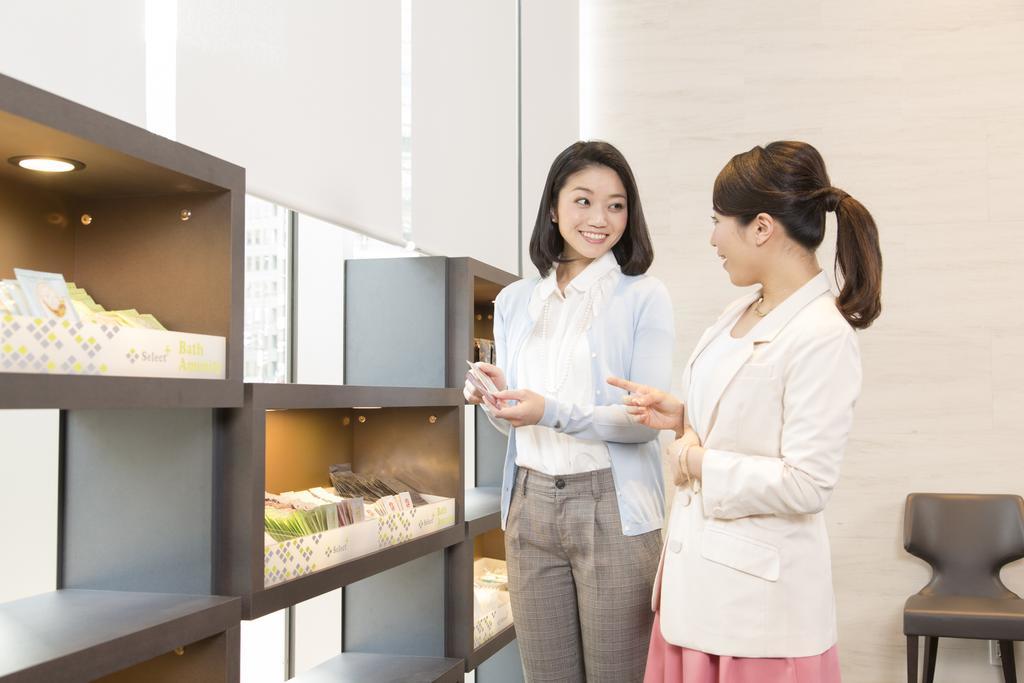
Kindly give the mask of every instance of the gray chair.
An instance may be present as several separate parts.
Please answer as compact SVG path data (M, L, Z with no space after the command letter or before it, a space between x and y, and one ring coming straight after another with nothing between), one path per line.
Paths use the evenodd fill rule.
M934 571L931 580L920 592L908 598L904 610L904 632L907 637L907 661L908 683L918 683L918 638L926 637L924 657L924 681L931 683L934 679L939 637L993 640L999 642L1004 682L1016 683L1013 642L1024 639L1024 600L1007 588L999 578L1001 567L1024 556L1024 499L1016 495L987 495L915 493L907 496L904 525L904 546L907 551L929 563Z

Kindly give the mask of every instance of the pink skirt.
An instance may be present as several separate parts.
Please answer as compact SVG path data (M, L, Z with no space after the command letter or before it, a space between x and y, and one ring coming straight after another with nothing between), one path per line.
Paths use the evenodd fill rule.
M841 683L837 645L819 655L805 657L783 658L748 658L714 655L670 644L663 639L660 629L660 613L656 613L650 644L644 683Z

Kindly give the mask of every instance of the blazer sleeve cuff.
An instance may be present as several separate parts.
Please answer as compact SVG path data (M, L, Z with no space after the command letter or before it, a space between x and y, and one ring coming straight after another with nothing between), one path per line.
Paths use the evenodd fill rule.
M730 511L727 489L727 474L737 458L737 454L726 451L706 448L702 465L701 491L705 517L728 519L734 516L735 511Z

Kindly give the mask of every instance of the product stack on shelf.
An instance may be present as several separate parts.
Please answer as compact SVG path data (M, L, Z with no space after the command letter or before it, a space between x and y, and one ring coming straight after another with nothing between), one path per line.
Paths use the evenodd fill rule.
M422 496L402 481L394 478L373 476L353 473L349 464L337 464L331 466L330 471L331 482L340 495L360 496L368 503L374 504L382 499L397 497L404 493L410 499L412 505L419 506L427 504Z
M225 337L168 331L155 316L132 309L106 311L86 290L66 281L62 274L14 268L16 278L0 280L0 372L39 373L204 379L225 379Z
M47 319L66 320L73 323L81 322L89 324L157 330L166 329L153 315L139 312L134 309L108 311L91 297L86 290L66 281L62 274L35 271L15 268L16 279L0 279L0 314Z
M348 463L330 466L329 475L334 489L315 487L302 491L290 491L277 494L266 492L264 498L264 587L272 586L454 525L454 499L419 493L397 478L354 473Z
M508 581L506 561L489 558L480 558L474 561L474 647L478 648L485 642L499 633L512 623L510 600L508 590Z
M495 344L493 340L480 338L474 338L474 361L487 363L491 364L495 363Z
M289 491L279 494L265 493L265 528L273 543L318 533L364 521L366 517L363 498L342 498L335 491L320 487L316 487L302 491Z

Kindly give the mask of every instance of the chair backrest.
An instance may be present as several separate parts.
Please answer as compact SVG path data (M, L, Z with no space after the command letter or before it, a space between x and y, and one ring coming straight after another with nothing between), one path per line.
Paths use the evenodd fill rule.
M928 562L933 570L932 580L922 592L927 594L968 595L984 597L1014 597L999 579L1000 569L1008 563L1024 557L1024 499L1017 495L912 493L907 497L904 524L904 547L910 553Z

